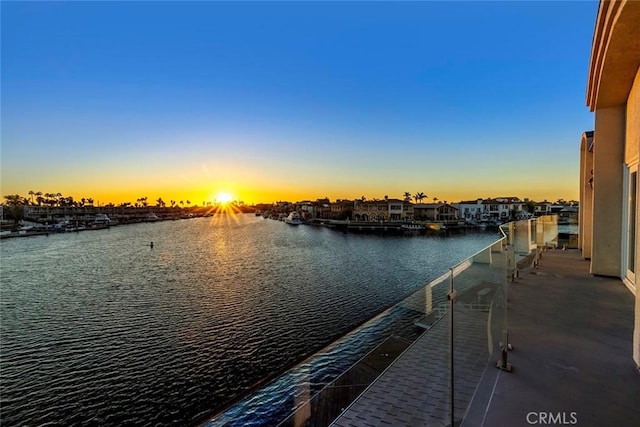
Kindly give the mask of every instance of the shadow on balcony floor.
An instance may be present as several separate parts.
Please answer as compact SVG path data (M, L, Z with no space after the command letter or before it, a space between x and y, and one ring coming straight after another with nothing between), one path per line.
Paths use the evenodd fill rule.
M632 339L634 319L634 298L619 279L590 276L589 262L584 260L577 250L545 252L539 268L526 271L509 288L509 320L510 342L515 348L509 355L509 361L515 369L510 373L488 368L474 398L463 426L519 426L559 424L586 426L640 426L640 378L632 358Z

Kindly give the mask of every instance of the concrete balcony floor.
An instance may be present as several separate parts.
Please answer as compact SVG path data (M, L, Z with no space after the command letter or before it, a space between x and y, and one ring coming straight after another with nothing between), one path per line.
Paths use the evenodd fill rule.
M583 259L577 250L553 250L545 252L538 268L525 271L509 288L509 340L515 349L507 354L514 371L487 370L471 404L463 426L519 426L559 424L586 426L640 426L640 377L632 357L632 341L635 298L620 280L589 275L589 262Z
M462 426L490 426L570 425L585 426L640 426L640 375L632 358L632 341L635 299L620 280L589 275L589 262L583 259L577 250L552 250L545 252L538 268L526 270L509 288L509 340L514 349L507 354L513 369L510 373L495 368L499 354L493 353L479 381L463 380L473 385L475 392L456 386L456 426L464 414L464 407L469 404ZM388 370L333 422L332 426L447 426L448 403L431 409L428 400L434 373L427 370L437 356L428 353L432 345L422 345L421 341L444 335L433 329L397 359ZM436 383L443 395L447 393L448 376L444 383ZM429 361L412 361L415 353ZM441 366L438 372L447 377L446 367ZM473 336L484 336L483 331ZM407 369L414 374L406 374Z

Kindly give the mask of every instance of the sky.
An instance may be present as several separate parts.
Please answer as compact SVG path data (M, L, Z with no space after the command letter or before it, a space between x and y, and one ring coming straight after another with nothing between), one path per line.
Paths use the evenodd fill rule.
M586 84L597 1L545 2L206 2L1 2L1 193L27 195L28 191L58 192L76 199L92 197L98 203L135 201L140 197L187 200L195 204L214 200L223 192L247 203L310 199L401 198L406 191L453 202L484 197L515 196L537 200L578 199L579 145L582 132L593 129L593 116L585 105Z

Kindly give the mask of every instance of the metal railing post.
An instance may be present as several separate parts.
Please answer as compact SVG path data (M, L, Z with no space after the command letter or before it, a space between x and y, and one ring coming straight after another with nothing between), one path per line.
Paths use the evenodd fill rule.
M508 361L508 351L512 350L512 346L509 342L508 331L508 288L511 283L515 282L515 279L519 276L516 259L515 261L515 250L517 243L517 235L514 231L513 239L511 243L514 248L513 255L514 253L514 259L512 260L509 251L507 254L507 268L509 272L511 269L511 263L513 262L513 271L505 280L504 288L502 298L503 296L504 321L503 330L503 340L500 345L501 358L497 361L496 368L510 372L511 372L512 368L511 364ZM528 226L531 227L531 222L528 222ZM515 230L516 225L514 224L514 230ZM527 236L530 234L528 231Z
M454 384L455 380L454 373L454 313L453 315L454 302L456 295L456 291L454 290L453 275L453 268L450 268L450 288L447 297L450 303L449 309L450 313L450 412L451 426L455 427L455 416L454 393Z

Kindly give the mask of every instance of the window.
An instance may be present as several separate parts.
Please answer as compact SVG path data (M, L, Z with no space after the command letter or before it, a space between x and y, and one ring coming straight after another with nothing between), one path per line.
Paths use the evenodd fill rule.
M627 257L627 270L632 273L635 273L635 244L637 217L637 165L636 170L630 173L628 195L628 220Z
M635 279L636 271L639 266L636 263L637 254L636 247L638 228L638 200L637 196L638 192L638 163L626 169L625 178L625 195L623 241L622 253L623 265L622 269L624 282L631 291L635 292Z

